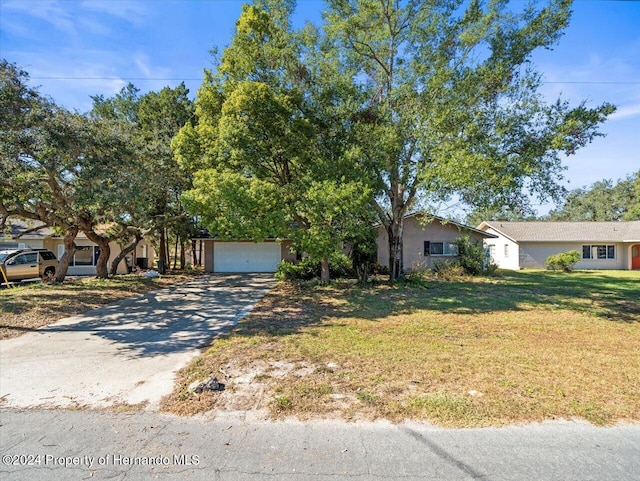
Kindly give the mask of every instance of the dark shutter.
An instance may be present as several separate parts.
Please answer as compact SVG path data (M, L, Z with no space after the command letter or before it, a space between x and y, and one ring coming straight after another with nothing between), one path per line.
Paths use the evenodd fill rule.
M425 257L430 255L430 241L424 241L424 255Z

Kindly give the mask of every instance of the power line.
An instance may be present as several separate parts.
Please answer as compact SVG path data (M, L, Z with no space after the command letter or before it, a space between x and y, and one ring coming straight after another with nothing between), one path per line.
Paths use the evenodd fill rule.
M76 80L80 81L87 80L112 80L135 81L202 81L204 78L193 78L149 77L76 77L54 76L48 76L38 77L30 76L30 80ZM593 85L639 85L640 81L542 81L543 84L570 84Z

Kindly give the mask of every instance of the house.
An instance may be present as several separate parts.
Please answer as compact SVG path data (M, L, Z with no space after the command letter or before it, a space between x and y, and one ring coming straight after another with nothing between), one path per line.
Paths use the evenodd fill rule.
M46 227L36 230L32 230L39 223L18 219L9 219L7 226L8 230L4 232L0 231L0 250L22 248L43 248L51 250L60 259L64 252L63 237L56 235L53 229ZM68 270L68 275L96 275L95 267L99 253L99 247L87 238L83 233L79 233L75 241L77 248ZM143 240L138 244L131 263L145 268L153 265L155 250L149 241ZM117 242L112 242L109 263L109 267L122 248ZM118 274L127 273L127 267L124 261L118 265Z
M281 260L296 261L296 253L291 251L291 240L279 241L273 238L257 243L250 241L226 241L210 236L204 229L199 236L193 239L201 246L201 263L205 272L215 273L249 272L274 272ZM403 256L405 269L409 270L419 262L422 267L432 268L436 260L455 259L457 254L456 238L466 235L481 242L486 238L493 238L497 236L442 218L431 216L432 221L423 226L421 222L423 217L420 213L405 216L404 225L404 241ZM384 266L388 266L388 237L383 227L375 226L378 233L378 262Z
M479 230L472 227L436 216L431 215L427 217L420 213L405 215L403 227L403 240L402 253L404 270L409 271L416 268L433 268L438 261L453 260L457 258L457 247L456 240L460 237L467 236L471 239L481 242L485 239L492 239L498 237L495 234ZM388 235L385 228L381 225L376 227L377 231L378 257L378 264L389 267L389 252Z
M492 259L500 268L515 270L526 268L546 268L546 259L551 255L577 249L581 254L582 260L576 264L575 269L640 269L640 221L622 222L514 222L490 221L481 223L478 229L484 232L493 234L498 237L486 240L485 245L489 248Z
M297 259L296 253L291 251L292 242L288 240L280 241L274 238L268 239L263 242L241 241L226 241L210 236L204 229L198 237L191 239L201 246L201 263L205 272L274 272L283 259L294 263ZM403 256L405 269L409 270L419 262L421 266L432 268L437 260L455 259L457 255L456 238L466 235L481 242L486 238L493 238L498 236L439 217L430 216L431 221L422 226L423 214L411 214L404 218L404 241ZM384 266L389 266L389 245L387 233L382 226L375 226L378 233L378 262Z
M200 245L200 263L204 268L204 272L211 273L257 273L262 272L266 273L275 272L278 265L282 260L296 261L296 254L291 252L292 241L288 240L280 241L274 238L269 238L263 242L243 241L236 240L232 241L225 241L210 235L206 230L202 230L199 236L191 239Z

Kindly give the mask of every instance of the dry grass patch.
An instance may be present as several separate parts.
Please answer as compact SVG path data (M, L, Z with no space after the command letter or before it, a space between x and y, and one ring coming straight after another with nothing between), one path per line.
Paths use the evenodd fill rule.
M204 355L181 372L175 392L162 403L165 410L185 414L209 410L266 409L274 419L293 415L302 419L338 416L347 419L419 419L446 426L482 426L578 417L599 425L640 420L640 313L636 309L640 291L639 273L575 274L568 276L540 272L506 274L503 278L453 282L432 281L427 288L391 287L351 288L280 286L269 293L231 335L216 340ZM193 396L188 385L214 375L228 386L225 392ZM582 291L610 292L610 296L584 296Z
M62 318L83 313L118 300L134 296L191 279L193 276L178 274L172 274L154 278L148 278L137 275L125 275L106 279L84 278L67 280L62 284L33 283L0 289L0 339L7 339L55 322Z

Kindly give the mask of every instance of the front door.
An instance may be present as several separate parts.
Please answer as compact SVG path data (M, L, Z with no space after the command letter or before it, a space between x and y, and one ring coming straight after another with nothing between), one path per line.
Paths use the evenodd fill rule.
M639 244L632 246L632 269L640 269L640 244Z

